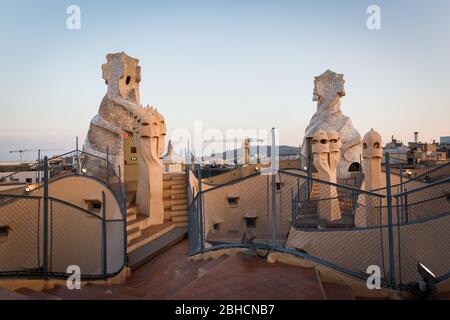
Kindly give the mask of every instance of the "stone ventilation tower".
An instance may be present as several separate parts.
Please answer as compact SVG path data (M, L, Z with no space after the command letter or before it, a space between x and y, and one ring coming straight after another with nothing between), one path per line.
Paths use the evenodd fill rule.
M317 170L319 179L325 181L336 183L336 171L340 158L340 137L338 133L333 130L328 133L322 130L317 130L312 138L312 144L313 162L314 166ZM329 221L335 221L341 219L341 215L336 187L330 184L320 183L319 186L319 191L320 197L317 206L317 213L320 218Z
M335 131L339 134L341 146L340 158L337 169L337 179L350 177L350 169L354 163L359 164L362 147L360 134L353 126L351 119L343 114L341 110L341 100L346 94L344 86L345 82L343 74L338 74L330 70L328 70L319 76L315 77L314 82L313 101L317 101L317 109L305 131L305 138L302 145L302 156L304 160L310 158L308 139L312 137L318 130L322 130L326 132Z
M380 134L372 129L363 137L363 170L365 177L365 188L369 191L377 189L381 187L381 168L382 150L381 146L382 140Z
M381 187L381 168L382 150L381 146L382 140L380 134L372 129L363 137L363 170L365 178L364 184L367 191L372 191ZM365 203L365 207L356 214L360 217L355 222L358 227L363 227L379 225L381 222L380 212L376 209L379 204L377 199L370 195L360 194L360 201Z
M124 159L123 150L123 143L124 135L133 131L133 118L140 106L140 99L139 84L141 80L141 68L138 66L139 60L133 58L122 52L121 53L109 54L106 56L107 62L102 65L103 78L107 86L107 91L100 105L98 112L91 121L88 133L83 147L84 151L100 158L105 158L108 150L110 163L117 175L121 174L123 178ZM94 157L87 156L84 161L83 166L85 169L95 171L99 166L99 160ZM119 164L121 169L119 173Z
M242 145L243 153L243 160L244 164L249 164L250 162L250 140L249 138L245 138Z

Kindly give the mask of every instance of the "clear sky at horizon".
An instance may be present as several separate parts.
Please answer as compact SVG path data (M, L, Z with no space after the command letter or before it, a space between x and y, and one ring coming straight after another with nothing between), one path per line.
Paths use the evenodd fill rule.
M0 57L2 73L0 80L0 160L18 159L18 154L10 155L7 150L45 148L74 149L76 135L83 143L91 119L96 113L106 90L100 71L107 53L124 51L139 60L142 67L141 103L155 105L166 117L169 134L179 128L192 129L194 121L202 121L204 128L230 129L241 128L268 129L276 126L280 131L280 143L297 146L301 143L305 129L316 108L312 100L313 78L328 69L345 74L347 96L343 98L342 109L362 135L373 127L387 140L393 135L404 141L413 140L413 131L419 131L422 142L450 134L450 0L389 0L259 1L255 0L129 1L44 0L38 1L0 1ZM71 3L81 7L81 30L67 30L66 25L66 9ZM375 4L381 8L381 30L371 31L366 28L367 6Z

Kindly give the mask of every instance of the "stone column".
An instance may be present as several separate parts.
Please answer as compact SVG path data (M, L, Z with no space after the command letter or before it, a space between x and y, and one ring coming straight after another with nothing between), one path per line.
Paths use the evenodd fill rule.
M319 130L312 136L312 143L313 163L318 173L319 180L331 182L332 178L332 171L331 171L329 158L330 152L330 141L327 133L323 130ZM318 217L327 221L334 221L340 219L341 217L338 200L336 199L337 193L334 186L324 183L319 183L320 198L318 199L317 212ZM336 175L336 171L334 171L334 175Z
M160 158L164 149L166 129L164 118L156 109L147 107L148 108L141 108L137 120L137 124L135 133L138 156L138 178L136 199L136 203L139 208L139 213L148 216L150 220L149 225L163 224L164 220L163 189L163 166Z
M243 158L244 164L249 164L250 162L250 140L251 139L247 138L243 141L242 150L243 148Z
M381 188L381 168L382 150L381 146L382 142L381 135L372 129L363 137L363 170L365 178L365 189L368 191L372 191ZM373 196L366 195L366 212L365 221L367 226L377 225L379 222L378 214L381 213L376 208L379 204L379 199Z
M340 152L342 144L340 136L338 132L334 130L329 130L327 134L330 141L329 146L329 154L330 176L330 182L336 184L337 182L337 170L338 166L341 156ZM336 186L330 186L330 191L331 203L332 212L331 215L331 221L338 220L342 218L339 202L338 195L338 191Z

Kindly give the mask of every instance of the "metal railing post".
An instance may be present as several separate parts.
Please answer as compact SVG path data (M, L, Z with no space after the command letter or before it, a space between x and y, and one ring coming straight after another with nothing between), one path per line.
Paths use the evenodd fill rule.
M127 250L128 245L127 238L127 211L126 196L126 192L124 183L122 183L121 170L121 168L119 164L118 167L119 192L121 193L122 200L121 198L122 203L121 205L122 211L123 227L124 249L124 265L127 265L128 261Z
M392 202L391 184L390 173L390 157L388 152L385 153L386 177L386 186L387 198L388 220L388 228L389 250L389 255L390 277L390 286L395 288L395 282L394 249L393 223Z
M291 189L291 210L292 208L291 213L291 222L293 225L295 221L294 200L294 193L292 187Z
M101 202L102 208L102 273L104 280L107 280L108 271L107 268L107 231L106 202L106 198L105 193L106 192L102 191L102 204Z
M404 223L407 224L408 224L408 219L409 221L408 214L408 193L405 193L404 196L404 200L403 205L404 207L405 219Z
M199 220L199 233L201 241L201 250L203 253L205 248L204 239L204 234L203 203L202 182L202 180L201 167L199 163L197 166L198 188L199 186L198 196L199 206L198 204Z
M106 181L109 186L109 147L107 147L106 152L106 180Z
M311 157L312 156L308 155L308 169L307 176L308 174L307 184L307 188L308 188L307 192L308 192L307 198L309 201L310 196L310 192L312 187L312 180L311 182L312 174L312 164Z
M274 163L277 161L276 156L276 139L275 128L272 128L271 133L272 131L272 139L271 154L272 186L272 247L275 248L276 234L276 174L278 173L277 166L278 164Z
M49 202L48 171L48 159L46 155L44 158L44 185L43 208L43 265L44 279L49 281L49 244L48 237L49 227L48 223L49 221Z
M272 172L272 247L275 248L275 244L276 222L276 173L274 172Z
M41 153L39 148L38 153L38 179L37 184L38 186L42 185L41 178Z
M79 155L79 151L78 136L76 136L76 161L77 159L76 168L76 174L79 175L80 173L80 166Z

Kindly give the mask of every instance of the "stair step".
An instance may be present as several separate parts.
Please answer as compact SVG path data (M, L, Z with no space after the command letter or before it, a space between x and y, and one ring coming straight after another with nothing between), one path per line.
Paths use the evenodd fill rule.
M322 283L322 286L325 292L326 298L328 300L355 300L355 298L352 291L348 286L340 284L326 283Z
M184 222L188 222L188 216L174 216L173 218L172 216L172 221L175 223L179 223L179 222L183 223Z
M165 210L164 213L164 219L167 220L171 220L172 218L172 212L169 210Z
M178 199L170 200L170 203L173 205L187 205L188 203L188 199L186 198L184 199Z
M163 176L163 180L182 179L186 179L186 177L185 173L165 173Z
M84 287L90 289L88 290L96 291L108 294L123 296L126 296L133 299L139 300L144 294L138 290L122 285L106 285L89 283Z
M127 209L127 216L130 215L136 215L138 212L138 207L136 206L132 206L128 208Z
M163 251L170 247L174 245L186 237L187 232L187 228L176 228L175 228L164 234L163 234L152 241L136 249L128 254L129 262L129 266L133 272L135 270Z
M219 257L210 261L210 262L198 268L198 278L200 278L206 274L209 271L227 259L229 256L225 254L224 254Z
M184 189L171 189L170 192L171 195L180 194L186 194L187 190L186 192L186 188L182 188Z
M170 199L173 200L182 199L186 199L186 201L188 200L187 197L187 193L182 193L178 194L171 194Z
M180 211L185 210L185 212L188 208L188 205L186 204L184 205L172 205L171 210L174 211Z
M180 273L171 280L164 283L151 292L148 293L145 297L145 299L170 299L170 297L182 289L198 279L198 268L205 264L209 263L209 259L204 261L199 261L188 266L188 269L185 271Z
M186 188L186 184L172 184L171 186L171 190L186 190L187 186Z
M122 296L114 295L110 293L102 292L98 290L94 290L88 287L83 287L80 289L70 290L66 287L58 285L55 285L53 289L45 290L42 292L49 294L62 298L64 300L124 300L133 299L133 297Z
M134 222L132 221L136 220L137 216L136 214L130 214L128 215L127 213L127 217L126 219L127 223Z
M15 291L20 294L27 296L33 299L42 300L62 300L61 298L44 292L38 291L33 290L25 287L23 287L16 290Z
M131 230L137 227L140 228L141 224L143 224L148 217L143 215L137 215L135 219L128 221L127 219L127 231Z
M139 227L135 227L127 231L127 241L130 242L132 240L141 236L141 231Z
M170 213L171 211L171 215L172 217L183 216L187 216L188 214L188 210L171 210Z
M36 300L32 298L22 294L2 288L0 288L0 300Z
M170 222L165 222L161 225L152 225L144 229L141 229L141 236L130 241L127 249L129 253L146 244L154 240L175 228L175 225Z
M188 222L176 222L178 223L174 223L177 228L188 228L189 224Z
M173 204L169 201L171 200L167 201L163 200L163 205L164 209L170 209L172 205Z

